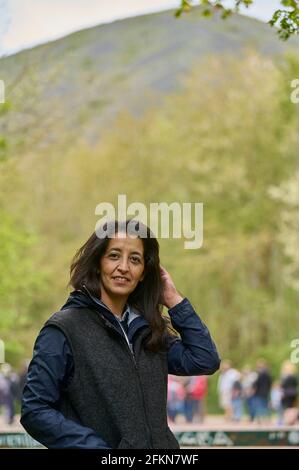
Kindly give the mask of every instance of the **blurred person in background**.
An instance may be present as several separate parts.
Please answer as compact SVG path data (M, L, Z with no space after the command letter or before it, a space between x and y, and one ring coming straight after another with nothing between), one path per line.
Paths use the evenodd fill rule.
M17 374L13 370L11 365L7 363L3 363L0 370L0 405L2 404L4 408L5 421L8 425L12 425L14 421L15 413L15 401L18 395L18 389L19 383Z
M257 378L257 372L251 369L250 365L245 365L242 371L242 379L243 397L245 401L245 405L249 416L249 421L253 421L255 417L254 397L254 384Z
M172 375L168 375L168 394L167 409L168 417L170 422L175 423L176 417L180 414L184 415L184 411L185 395L186 395L184 386L182 382L181 382L179 378Z
M239 379L239 372L233 368L230 360L226 360L222 362L220 369L220 375L218 381L217 387L220 407L224 410L224 416L225 420L231 420L233 415L232 404L232 390L234 382Z
M242 381L242 377L240 373L239 372L239 376L234 380L232 387L231 395L232 407L232 417L233 421L238 422L242 419L243 413L243 394Z
M298 418L297 400L298 392L298 383L296 370L296 366L290 361L286 361L282 364L281 373L281 378L280 385L282 393L281 403L283 410L283 422L288 425L295 424Z
M280 385L279 381L277 381L273 383L270 394L270 404L271 410L273 410L277 415L277 425L282 425L283 423L283 416L282 395L282 389Z
M17 400L21 402L23 392L26 382L27 374L30 361L29 359L26 359L22 361L22 364L18 375L19 379L18 384L18 391Z
M271 387L272 387L272 377L268 368L267 362L263 359L259 359L257 362L257 377L253 385L254 392L253 396L254 410L254 416L258 423L265 423L269 421L270 417L270 407L269 407Z
M190 377L188 381L185 385L186 396L185 399L185 417L187 422L192 422L196 421L200 423L204 422L204 409L205 405L204 400L206 396L207 392L208 381L206 376L193 376L195 377Z
M2 411L2 407L4 407L5 411L5 419L7 416L7 407L9 391L9 384L5 376L2 371L2 367L4 366L1 366L0 369L0 411Z

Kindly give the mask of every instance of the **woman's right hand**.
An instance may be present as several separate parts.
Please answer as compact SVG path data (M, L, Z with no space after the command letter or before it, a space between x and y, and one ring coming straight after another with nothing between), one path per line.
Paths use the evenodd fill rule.
M162 280L163 288L163 295L162 293L163 301L163 305L165 305L168 309L173 307L179 303L183 300L183 297L179 294L170 275L164 267L160 266L160 271Z

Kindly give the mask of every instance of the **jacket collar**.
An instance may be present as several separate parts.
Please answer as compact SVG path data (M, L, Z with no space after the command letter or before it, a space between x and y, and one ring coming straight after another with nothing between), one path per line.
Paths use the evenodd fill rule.
M102 300L92 295L89 291L85 285L79 290L75 290L71 292L65 304L61 308L61 310L72 308L89 308L97 311L102 315L104 315L107 320L114 325L120 329L119 320ZM125 315L129 315L128 321L129 329L128 336L130 340L136 332L136 331L145 326L149 326L148 321L134 308L127 303L122 317L123 319Z

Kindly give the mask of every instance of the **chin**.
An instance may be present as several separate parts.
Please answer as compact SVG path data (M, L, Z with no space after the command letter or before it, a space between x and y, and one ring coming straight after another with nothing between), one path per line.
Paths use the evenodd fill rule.
M111 293L116 294L129 295L131 293L131 289L130 289L123 287L119 286L121 287L113 287L115 288L111 289Z

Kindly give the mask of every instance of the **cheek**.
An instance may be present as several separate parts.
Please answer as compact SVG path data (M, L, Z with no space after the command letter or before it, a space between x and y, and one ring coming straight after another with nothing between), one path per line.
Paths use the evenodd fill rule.
M142 268L138 268L136 271L135 278L138 282L143 276L144 270L143 266Z
M101 267L101 272L100 270L101 274L100 277L103 281L109 277L109 274L111 270L109 272L109 265L108 267L107 263L103 263Z
M114 267L114 266L113 262L106 260L102 263L101 268L101 273L102 271L103 275L106 275L113 271Z

